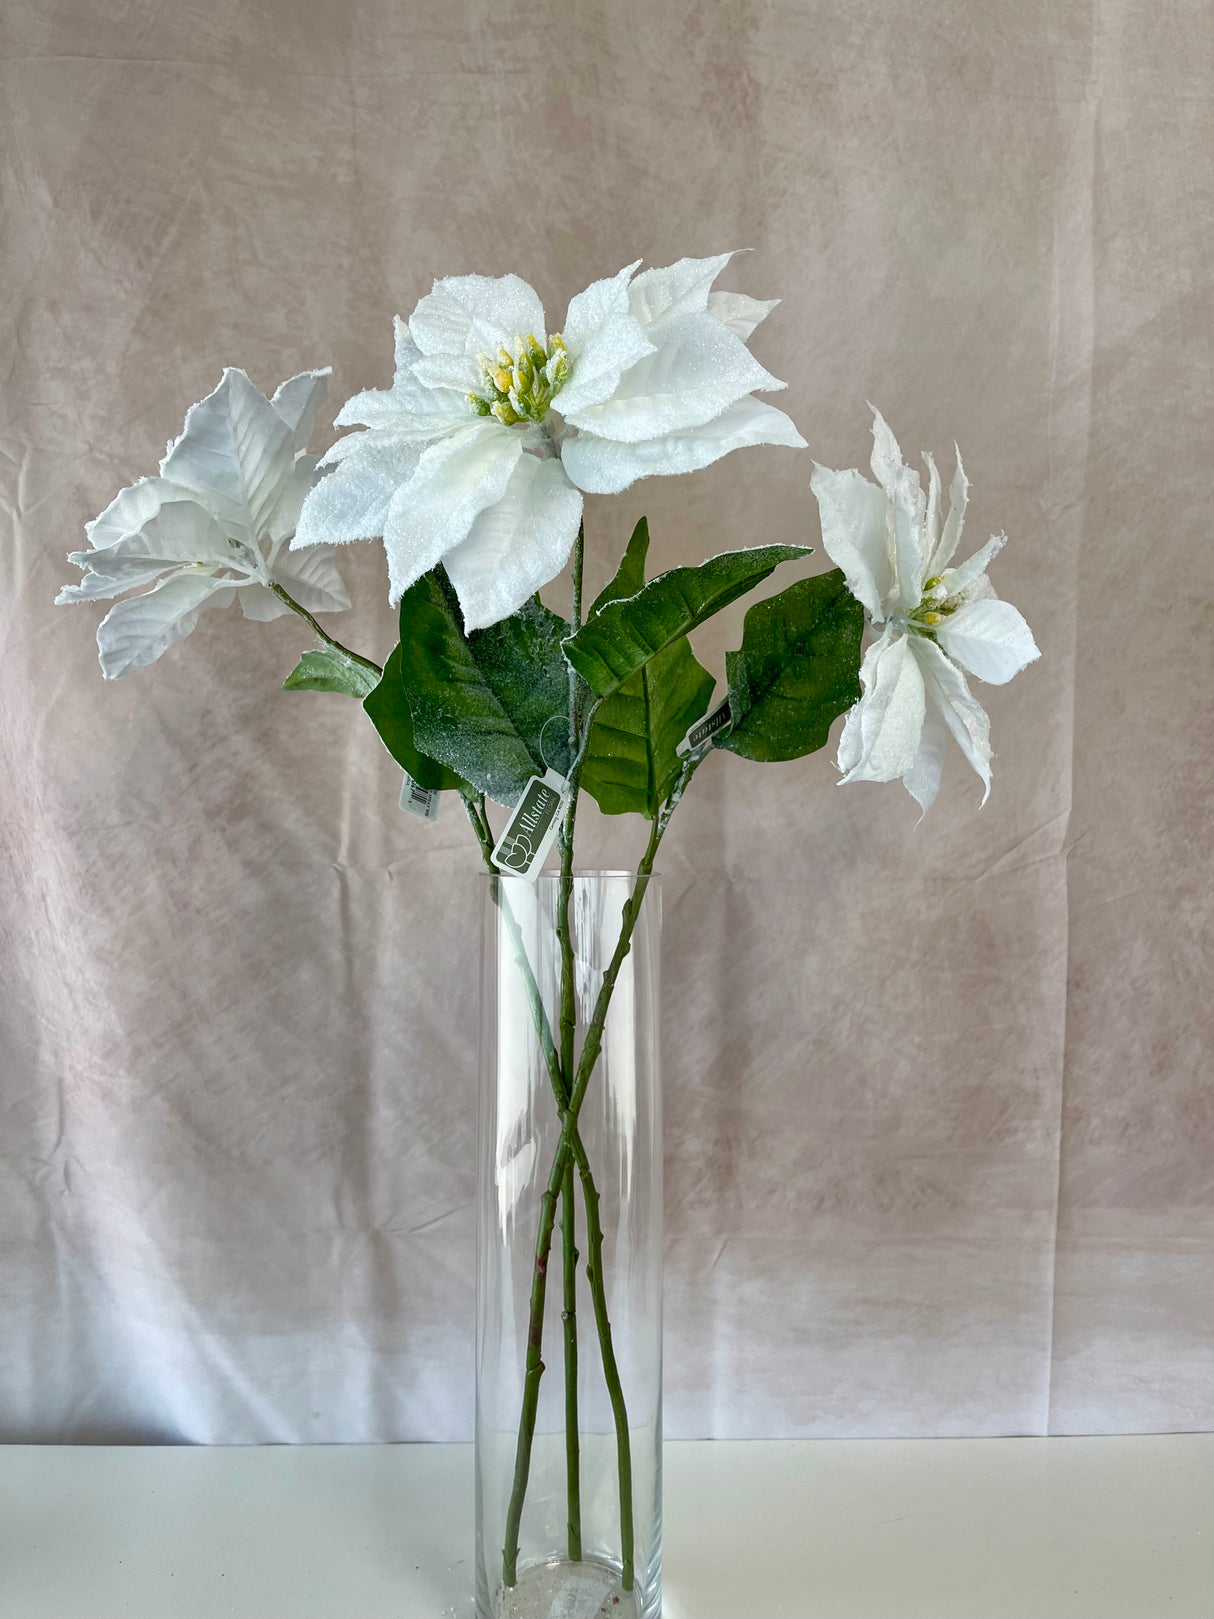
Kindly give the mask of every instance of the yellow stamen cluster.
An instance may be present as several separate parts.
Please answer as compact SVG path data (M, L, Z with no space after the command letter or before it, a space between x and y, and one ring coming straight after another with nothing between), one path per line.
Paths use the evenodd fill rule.
M923 588L924 594L918 606L908 616L911 627L930 637L935 629L949 616L956 612L963 603L962 598L948 595L942 576L935 576L925 581Z
M500 347L495 358L481 353L479 360L483 378L481 391L468 393L467 400L477 415L494 417L508 427L524 422L541 422L569 373L569 360L561 334L552 334L545 349L533 333L524 337L516 335L514 353Z

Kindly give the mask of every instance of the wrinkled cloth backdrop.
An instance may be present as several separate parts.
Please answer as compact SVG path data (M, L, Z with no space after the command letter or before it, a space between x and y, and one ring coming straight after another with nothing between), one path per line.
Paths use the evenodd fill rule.
M559 316L569 294L640 254L650 263L747 246L721 284L785 300L753 341L812 451L746 450L691 478L658 480L587 508L592 589L643 511L662 566L744 543L818 539L810 463L865 464L871 397L911 453L960 441L972 481L970 537L1008 530L995 581L1030 619L1045 656L1009 689L985 688L998 756L990 805L957 755L925 823L900 786L838 789L828 754L762 772L719 754L698 779L665 847L668 1185L668 1431L680 1436L1065 1433L1214 1426L1214 1092L1211 1087L1211 828L1214 11L1201 0L820 0L404 0L194 4L192 0L8 0L3 17L3 889L0 1437L10 1440L352 1441L466 1437L471 1429L478 858L456 803L431 828L397 810L398 773L353 703L276 689L310 639L301 625L217 614L153 670L103 686L92 640L100 610L51 606L87 518L156 461L186 409L236 363L267 391L294 370L333 362L332 403L391 376L391 325L441 273L519 271ZM381 547L344 554L357 609L333 629L381 658L394 640ZM636 862L639 826L586 815L585 864ZM696 641L717 672L741 607Z

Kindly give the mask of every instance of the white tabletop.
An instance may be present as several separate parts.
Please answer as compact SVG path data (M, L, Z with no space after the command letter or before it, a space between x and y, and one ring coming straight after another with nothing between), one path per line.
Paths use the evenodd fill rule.
M1210 1619L1214 1614L1214 1434L1134 1438L672 1443L666 1446L665 1619ZM403 1445L323 1447L0 1447L0 1616L4 1619L471 1619L471 1447Z

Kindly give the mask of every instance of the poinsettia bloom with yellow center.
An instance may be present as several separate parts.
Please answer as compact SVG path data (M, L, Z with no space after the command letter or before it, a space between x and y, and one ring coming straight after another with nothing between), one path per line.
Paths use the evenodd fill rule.
M317 458L303 453L327 388L328 369L292 376L268 400L240 370L228 368L216 390L188 411L181 435L168 446L157 477L146 478L121 491L101 515L85 526L90 549L68 556L85 574L81 581L61 589L58 604L119 598L99 626L97 639L103 675L112 679L150 664L193 629L204 610L240 601L246 618L265 622L292 610L272 589L276 583L309 612L344 610L351 605L329 547L298 556L287 549L306 494L317 479ZM132 597L126 593L149 583L152 588Z
M1003 684L1040 655L1028 625L1014 605L998 599L985 571L1007 538L995 536L958 567L951 566L961 538L969 488L958 451L945 520L941 526L941 482L932 456L924 453L929 479L926 495L916 472L904 464L898 444L879 412L874 411L872 468L876 486L854 469L838 472L817 465L810 484L818 498L824 549L843 571L851 593L861 602L878 637L867 649L859 672L864 694L847 715L837 758L843 782L900 780L925 811L937 795L949 735L956 740L989 794L991 753L988 716L969 690L966 673L992 684Z
M643 477L696 471L737 448L764 443L805 447L789 417L752 395L785 387L750 355L746 339L775 304L710 289L732 254L637 273L639 261L579 293L570 303L561 332L549 335L538 294L519 277L461 276L437 281L407 321L396 321L395 379L391 388L360 393L344 405L336 424L366 429L340 440L323 460L334 467L306 500L293 547L382 537L389 564L390 599L395 603L415 580L442 562L457 593L467 629L484 627L510 615L564 567L580 526L584 492L615 493Z

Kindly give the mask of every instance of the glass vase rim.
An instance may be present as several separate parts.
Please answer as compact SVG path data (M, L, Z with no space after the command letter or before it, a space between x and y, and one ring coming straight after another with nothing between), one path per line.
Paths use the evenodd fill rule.
M576 868L570 874L574 880L599 879L619 879L644 880L652 884L661 882L661 873L638 874L635 870L616 869ZM481 881L490 881L505 878L513 882L534 886L541 882L560 882L562 874L558 869L544 869L533 878L519 873L504 871L481 871L476 874Z

